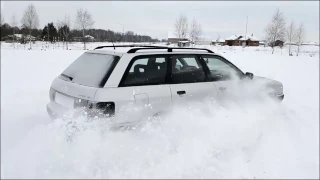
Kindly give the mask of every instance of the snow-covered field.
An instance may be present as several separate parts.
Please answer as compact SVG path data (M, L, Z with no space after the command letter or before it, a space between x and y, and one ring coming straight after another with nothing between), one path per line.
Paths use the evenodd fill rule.
M9 44L1 43L1 178L8 178L261 178L319 178L319 46L304 46L299 56L289 56L286 48L276 50L275 54L271 54L271 49L262 47L252 47L243 49L239 47L207 47L225 56L244 71L281 81L284 85L285 100L280 104L260 103L251 103L240 106L233 106L227 109L211 104L191 110L182 108L177 109L158 125L148 124L141 128L131 131L107 131L99 123L85 123L79 119L68 120L69 124L64 121L52 122L48 117L45 106L49 99L48 93L51 82L68 65L83 52L81 44L70 44L71 50L63 50L62 46L46 48L44 52L43 45L37 44L33 50L24 49L23 45L15 49ZM67 135L75 128L80 130L73 135L73 142L66 140ZM87 49L91 49L99 44L90 43Z

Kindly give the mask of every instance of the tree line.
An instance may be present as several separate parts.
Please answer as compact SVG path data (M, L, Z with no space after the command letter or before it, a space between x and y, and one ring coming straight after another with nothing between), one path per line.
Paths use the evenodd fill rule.
M86 43L88 40L85 35L89 35L94 37L95 41L104 42L158 42L161 40L154 39L147 35L139 35L131 31L121 33L110 30L92 28L95 23L91 14L88 10L82 8L78 9L75 18L75 22L71 22L69 14L65 16L62 20L58 20L56 23L50 22L43 27L42 29L38 29L39 25L39 18L34 5L30 4L24 12L23 17L20 22L22 26L19 26L15 15L13 14L9 22L4 22L4 18L1 13L1 22L0 20L1 31L0 35L1 39L10 35L14 38L13 34L23 34L25 38L28 35L31 36L36 37L37 40L46 41L52 43L57 41L61 41L65 43L68 50L68 43L72 41L81 41L84 45L84 49L86 49ZM26 38L30 43L30 48L32 47L31 38L27 38Z

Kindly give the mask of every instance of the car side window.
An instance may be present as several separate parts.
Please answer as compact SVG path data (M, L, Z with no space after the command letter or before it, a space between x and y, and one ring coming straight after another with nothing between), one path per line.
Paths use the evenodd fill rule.
M198 58L194 55L175 55L173 56L172 57L172 83L178 83L176 84L183 83L189 83L204 82L206 79L206 75L204 70Z
M147 56L144 57L135 59L129 64L130 68L128 72L126 72L121 83L121 86L132 86L151 85L155 85L164 84L166 79L167 67L167 60L165 57L157 56L151 56L145 57Z
M209 80L214 81L222 81L238 79L241 77L242 74L243 73L230 63L222 58L218 56L206 55L201 56L206 63L210 71Z
M197 68L199 68L199 67L198 63L194 57L185 57L187 58L183 58L183 59L188 65L193 66Z
M148 59L146 58L142 59L140 59L135 61L131 67L130 71L128 72L134 72L134 67L139 64L142 65L147 65Z

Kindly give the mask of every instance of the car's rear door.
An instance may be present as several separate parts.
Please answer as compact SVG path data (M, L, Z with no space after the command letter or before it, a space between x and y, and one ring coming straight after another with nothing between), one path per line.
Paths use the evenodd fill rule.
M130 60L122 77L118 88L105 88L105 90L97 92L96 97L108 99L116 102L116 107L118 115L125 115L123 121L134 121L139 120L143 117L151 116L165 111L171 103L171 93L170 88L166 81L167 75L168 60L167 55L137 55Z
M203 102L212 98L217 98L217 91L213 83L207 81L209 76L203 67L205 64L200 59L197 55L187 54L179 54L170 56L171 83L170 85L172 96L172 102L175 104L181 104L185 105L190 103Z

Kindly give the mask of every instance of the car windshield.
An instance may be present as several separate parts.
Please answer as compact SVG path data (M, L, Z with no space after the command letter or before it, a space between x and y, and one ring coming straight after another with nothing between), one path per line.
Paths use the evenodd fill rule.
M102 87L104 86L114 67L118 61L120 57L118 56L102 54L92 53L84 53L71 64L68 68L64 70L60 77L61 78L79 84L92 87Z

